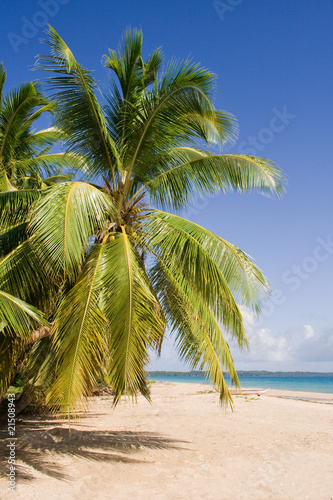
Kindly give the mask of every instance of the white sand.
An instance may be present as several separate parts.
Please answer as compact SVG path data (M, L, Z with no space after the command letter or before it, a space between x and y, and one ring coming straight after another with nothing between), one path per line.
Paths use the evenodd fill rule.
M333 498L333 405L279 398L275 395L300 395L293 392L271 391L262 396L234 397L235 412L220 409L217 392L210 392L209 386L194 384L154 383L152 389L152 405L140 397L137 404L124 401L114 411L111 406L111 399L93 398L89 414L73 425L73 431L69 439L66 427L55 421L38 419L25 421L19 427L17 457L24 466L17 471L18 482L15 494L7 491L7 479L0 478L0 499L45 500L61 499L96 500L176 499L197 500L258 500L262 499L285 500L329 500ZM328 398L333 402L333 395L319 395L303 394L308 397Z

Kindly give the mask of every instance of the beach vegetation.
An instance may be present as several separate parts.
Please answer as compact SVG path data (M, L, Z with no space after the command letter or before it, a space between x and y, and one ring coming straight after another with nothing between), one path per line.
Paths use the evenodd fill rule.
M213 73L190 60L165 62L160 48L145 58L142 53L142 31L127 30L118 49L109 51L102 60L110 81L107 91L102 94L92 72L79 63L63 39L50 26L47 40L48 54L39 56L37 69L43 73L43 87L54 107L54 128L61 131L64 150L81 161L83 177L43 187L30 203L14 198L9 210L4 202L3 214L19 213L18 206L28 207L27 218L16 221L26 223L26 240L14 249L7 263L9 288L14 295L38 296L38 304L49 324L44 335L37 335L25 363L30 377L46 388L47 405L72 415L80 403L84 405L101 379L113 388L114 404L124 395L142 394L149 399L150 393L146 370L152 352L161 352L166 331L173 336L179 355L193 369L204 370L220 393L220 403L233 405L223 371L227 371L234 385L240 386L227 339L235 339L240 348L248 348L240 304L259 314L270 290L267 279L246 253L221 237L181 216L196 198L220 193L256 191L268 195L282 195L284 188L284 174L272 161L262 158L226 152L237 138L236 120L230 113L215 109L213 102L216 79ZM6 267L0 260L0 276Z

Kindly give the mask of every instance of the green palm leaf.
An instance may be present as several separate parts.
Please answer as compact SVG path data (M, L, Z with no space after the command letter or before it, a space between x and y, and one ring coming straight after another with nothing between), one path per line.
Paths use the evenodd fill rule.
M171 207L177 209L185 209L194 199L195 195L203 196L229 190L235 190L239 192L255 190L267 194L282 194L284 190L284 177L280 169L269 160L260 158L240 155L212 155L208 153L198 152L196 158L190 158L196 154L193 152L183 151L181 155L176 149L174 156L161 163L160 172L145 182L137 192L136 197L143 189L148 191L151 201L163 207ZM184 164L181 160L185 160Z
M221 291L229 289L238 302L251 308L258 314L269 293L269 287L266 279L262 273L245 253L233 245L198 225L181 217L157 210L152 210L145 223L148 228L147 242L150 246L157 247L156 251L167 258L182 262L183 268L194 276L198 273L198 284L206 289L207 300L216 301L220 293L216 287L222 286Z
M195 240L190 234L166 224L154 224L153 227L149 232L146 243L148 249L154 253L168 267L176 271L181 264L181 271L185 278L196 288L212 310L218 321L222 322L224 328L234 336L241 347L247 342L244 332L241 314L225 277L219 266L207 249Z
M143 69L143 61L141 55L142 41L143 39L141 31L133 30L133 32L129 31L125 34L123 41L118 51L113 50L109 50L109 56L105 56L104 61L105 66L113 70L117 76L120 84L125 102L132 96L142 77Z
M163 337L165 324L159 303L152 290L142 262L130 238L122 227L122 233L118 233L109 244L108 251L108 262L105 286L106 290L111 290L103 299L103 309L108 320L111 335L110 344L111 365L110 366L109 381L115 392L115 402L117 402L122 394L136 394L139 390L145 397L149 398L149 392L147 386L145 367L149 359L148 350L158 344L160 338Z
M17 335L23 338L27 338L33 328L38 324L48 325L42 313L34 307L19 299L1 290L0 291L0 328L4 333L6 328L12 330Z
M41 192L37 190L17 190L4 192L0 192L0 231L1 231L13 225L24 223L28 214L29 210L34 202L40 198Z
M57 271L62 269L72 277L76 274L88 248L90 238L102 227L107 215L112 216L114 210L110 200L104 193L89 184L81 182L65 182L47 190L45 195L37 205L33 213L29 229L37 236L36 244L47 254L52 261Z
M44 184L49 187L50 186L52 186L57 183L68 182L66 181L71 181L73 177L73 174L69 173L70 174L60 174L46 178L43 179L43 184Z
M87 261L77 282L70 292L66 295L61 303L55 319L54 338L54 357L52 365L55 370L55 379L48 396L49 405L68 413L74 412L78 403L83 403L86 397L90 394L96 383L96 378L102 374L105 367L105 358L107 354L107 340L106 336L107 322L100 307L100 295L105 263L105 251L106 242L95 246Z
M6 79L6 71L5 71L3 63L0 63L0 109L1 111L3 96L3 90Z
M11 183L5 171L3 170L1 171L0 172L0 192L15 191L16 189Z
M66 169L75 170L85 166L85 162L82 157L73 153L49 153L47 154L40 154L34 157L31 157L17 161L15 164L16 169L23 172L31 172L32 177L37 171L39 175L43 176L44 172L48 176L60 174L61 171Z
M69 148L78 151L89 160L91 168L94 174L107 173L113 177L119 161L117 148L107 133L104 116L94 93L97 88L96 83L88 71L79 64L68 47L51 26L48 33L50 38L44 42L51 48L52 56L40 56L38 69L53 72L59 75L45 79L53 92L53 97L57 102L58 108L57 121L61 129L66 133Z
M160 259L151 271L152 280L157 289L161 291L161 301L167 314L172 330L176 332L177 346L181 357L189 363L192 369L199 368L204 369L215 387L220 390L221 404L232 404L232 399L223 375L222 366L228 371L234 384L239 386L239 382L228 345L214 315L198 290L192 286L180 270L171 272L169 268Z
M151 158L154 153L168 148L187 144L192 145L194 141L200 139L209 144L214 143L218 144L227 143L234 135L234 122L232 116L215 110L212 105L209 98L213 87L213 75L197 65L191 65L187 62L182 65L170 65L157 91L145 95L140 101L140 109L134 108L137 117L130 132L132 138L125 153L129 158L124 161L129 164L127 179L127 184L134 182L136 175L142 176L145 163L152 162ZM154 148L150 147L153 139Z
M1 83L0 126L0 192L13 191L17 189L38 188L43 186L38 177L55 173L59 173L62 168L79 168L86 163L79 160L78 155L66 153L50 154L50 151L57 141L64 140L67 135L58 127L51 127L44 130L36 131L31 128L34 122L47 112L53 114L55 107L55 103L51 102L42 95L37 83L30 82L24 84L10 92L2 99L3 86ZM2 65L0 69L0 82L4 83L5 73Z
M42 100L39 104L37 109L33 105L31 110L27 115L25 119L22 123L21 131L27 132L30 129L32 124L46 112L53 114L55 110L55 102L49 101L43 96L40 94ZM57 140L63 139L63 133L58 129L54 127L49 128L44 130L31 133L27 136L25 136L25 140L30 143L30 141L36 145L40 145L40 142L42 139L51 138L51 132L53 137L53 142Z
M51 262L45 258L45 255L36 248L35 239L33 235L16 246L0 260L0 276L1 288L5 291L24 300L32 301L34 297L41 295L41 299L48 289L50 292L55 291L52 282L55 277L55 272Z
M12 226L0 232L0 258L1 258L10 252L28 238L26 230L27 228L27 223L23 222Z
M0 162L3 164L11 158L15 150L15 146L22 148L22 145L18 145L18 141L22 139L22 134L25 130L22 126L27 118L30 116L32 110L38 106L48 105L48 101L43 97L33 83L25 83L5 97L0 113Z

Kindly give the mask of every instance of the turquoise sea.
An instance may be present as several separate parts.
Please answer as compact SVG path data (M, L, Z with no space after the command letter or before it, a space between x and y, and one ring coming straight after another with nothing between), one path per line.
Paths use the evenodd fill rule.
M243 388L274 389L307 392L328 393L333 395L333 373L290 372L286 373L280 372L238 372L241 385ZM211 383L202 372L149 372L148 375L150 380L166 382L195 383L200 383L209 384ZM230 378L226 375L226 380L229 386L231 386Z

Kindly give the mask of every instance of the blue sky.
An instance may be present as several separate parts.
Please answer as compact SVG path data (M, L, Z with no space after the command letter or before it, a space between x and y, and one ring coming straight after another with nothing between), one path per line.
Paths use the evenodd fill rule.
M235 244L251 255L269 278L274 294L259 322L255 323L249 311L243 311L251 348L251 353L240 353L231 342L237 369L333 371L333 260L332 189L333 177L331 149L332 133L332 77L333 5L331 0L305 0L301 2L256 0L228 0L219 2L195 0L161 2L128 0L121 2L76 0L43 0L37 1L3 0L1 4L0 29L0 57L8 72L7 88L36 77L30 70L38 53L46 51L40 43L46 22L52 24L69 45L80 62L93 70L102 87L107 84L107 74L101 64L101 58L108 48L115 48L125 27L141 27L144 34L144 50L147 54L162 45L166 60L174 56L181 59L189 57L212 70L218 76L215 100L216 107L233 113L238 119L240 130L239 141L229 152L242 152L270 158L282 167L288 178L288 193L281 199L271 199L255 194L240 195L230 194L198 201L191 206L186 216ZM165 370L185 369L172 348L172 341L167 341L161 359L152 361L151 368Z

